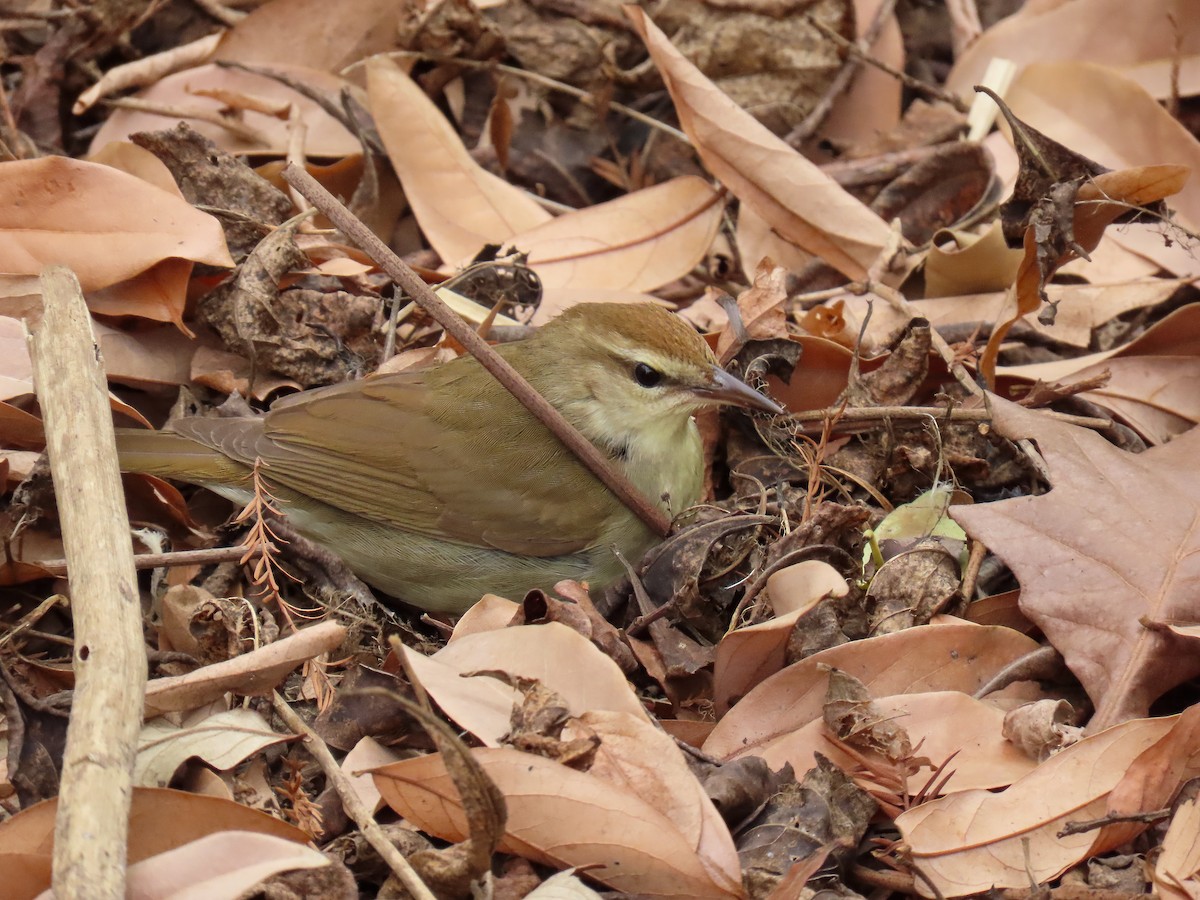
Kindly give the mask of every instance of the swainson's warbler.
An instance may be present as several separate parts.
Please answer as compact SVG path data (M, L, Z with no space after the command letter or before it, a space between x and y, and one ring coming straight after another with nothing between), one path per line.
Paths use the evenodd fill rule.
M196 483L243 504L250 498L250 473L257 457L263 461L260 473L297 530L334 550L366 582L410 604L430 610L461 612L489 591L519 598L529 589L572 577L601 587L622 572L612 548L636 560L657 537L473 358L465 357L425 371L387 374L288 396L259 418L183 418L163 432L117 431L121 468ZM526 340L496 348L577 429L620 466L635 486L669 513L678 513L699 500L703 469L701 440L692 415L702 407L724 402L781 414L777 405L719 367L703 339L681 319L651 304L590 304L573 306Z

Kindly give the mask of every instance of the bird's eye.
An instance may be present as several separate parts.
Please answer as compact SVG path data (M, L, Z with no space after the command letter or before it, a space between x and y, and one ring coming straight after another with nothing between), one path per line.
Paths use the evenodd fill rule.
M634 368L633 372L634 378L639 385L646 388L650 388L659 384L663 378L662 373L645 363L638 363Z

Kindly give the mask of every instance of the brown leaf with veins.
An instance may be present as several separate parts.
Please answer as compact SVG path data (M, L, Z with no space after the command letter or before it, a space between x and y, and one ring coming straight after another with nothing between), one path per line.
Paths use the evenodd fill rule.
M994 397L995 429L1009 439L1032 438L1045 458L1052 484L1049 494L953 508L951 516L1004 560L1021 582L1020 610L1039 626L1081 682L1097 708L1087 730L1092 733L1147 713L1151 703L1165 692L1200 673L1200 645L1192 638L1172 632L1170 626L1200 619L1200 482L1196 460L1200 449L1200 429L1192 429L1167 444L1136 455L1120 451L1092 431L1047 420L1038 414Z

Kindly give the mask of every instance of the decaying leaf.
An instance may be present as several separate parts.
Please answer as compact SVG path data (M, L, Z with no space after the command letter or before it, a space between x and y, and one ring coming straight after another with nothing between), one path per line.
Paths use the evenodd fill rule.
M1097 705L1088 731L1094 733L1128 719L1146 715L1151 703L1169 689L1200 673L1200 659L1195 641L1172 632L1169 625L1199 618L1200 578L1197 519L1200 514L1200 482L1196 468L1200 431L1194 429L1165 445L1135 456L1117 449L1093 431L1048 420L1010 403L995 400L995 428L1006 437L1035 439L1050 471L1051 489L1048 494L951 509L952 518L1006 561L1021 583L1021 610L1044 631Z

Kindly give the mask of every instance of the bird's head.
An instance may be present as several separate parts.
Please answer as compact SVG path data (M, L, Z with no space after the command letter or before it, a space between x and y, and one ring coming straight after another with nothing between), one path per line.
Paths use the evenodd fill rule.
M541 329L536 340L573 375L540 385L549 399L593 438L663 425L664 430L684 424L699 408L717 404L732 404L782 415L784 409L719 367L706 342L685 322L662 308L646 303L585 303L572 307Z

